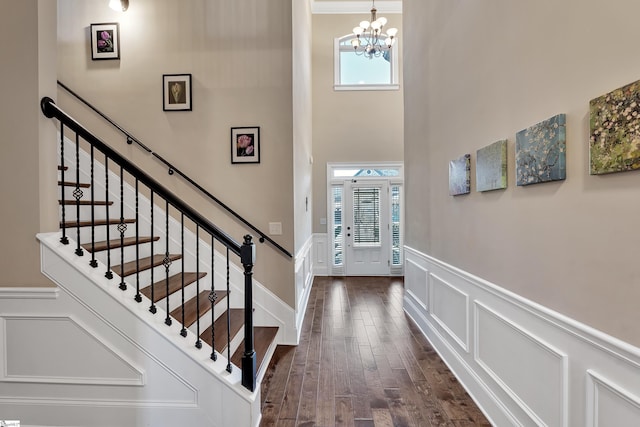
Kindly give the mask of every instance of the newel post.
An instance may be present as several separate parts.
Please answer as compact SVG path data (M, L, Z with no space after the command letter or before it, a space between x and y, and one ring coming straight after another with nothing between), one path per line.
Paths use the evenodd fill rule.
M244 322L245 344L244 353L242 359L242 385L251 391L254 391L256 387L256 356L254 348L253 308L253 302L252 271L255 261L255 246L250 235L245 235L243 243L241 247L241 262L244 268L244 279L245 287L244 291L245 305L245 317Z

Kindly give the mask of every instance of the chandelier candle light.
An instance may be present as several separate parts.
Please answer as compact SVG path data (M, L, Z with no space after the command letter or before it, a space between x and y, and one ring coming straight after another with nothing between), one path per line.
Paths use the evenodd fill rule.
M397 33L397 28L390 28L386 30L386 34L382 31L387 22L386 17L381 17L377 18L377 10L375 7L375 0L373 0L371 12L371 21L361 21L359 25L352 30L356 37L351 42L355 50L356 54L360 55L364 54L369 58L378 57L386 51L391 49L395 41L395 37Z

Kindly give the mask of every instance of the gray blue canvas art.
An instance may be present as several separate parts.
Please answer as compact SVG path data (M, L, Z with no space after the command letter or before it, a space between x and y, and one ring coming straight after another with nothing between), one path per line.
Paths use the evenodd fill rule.
M521 131L516 134L516 179L518 187L552 181L562 180L566 179L566 114L560 114Z
M449 195L453 196L470 193L470 154L466 154L459 158L449 162Z
M476 161L476 191L481 192L507 188L507 140L501 140L477 150Z

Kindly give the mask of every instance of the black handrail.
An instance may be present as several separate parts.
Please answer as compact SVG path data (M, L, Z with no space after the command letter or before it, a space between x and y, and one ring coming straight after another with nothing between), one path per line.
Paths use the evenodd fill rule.
M153 190L170 204L182 212L190 219L216 238L238 256L240 256L240 249L241 245L205 218L151 177L130 162L96 137L74 119L57 106L53 100L47 96L41 99L41 108L45 116L49 118L56 118L61 121L64 125L72 130L123 168L135 178Z
M240 222L255 232L259 236L259 240L262 244L266 241L285 255L291 258L293 257L291 253L272 239L266 234L245 219L227 205L212 194L160 155L151 149L113 120L99 110L82 97L58 80L58 85L92 110L113 126L127 138L127 143L131 145L135 143L165 165L168 169L169 175L177 174L194 187L225 210Z

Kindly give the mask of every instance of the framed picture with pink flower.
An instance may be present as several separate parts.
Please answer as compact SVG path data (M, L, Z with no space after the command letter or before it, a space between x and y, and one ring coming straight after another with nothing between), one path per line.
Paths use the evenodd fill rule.
M120 48L119 27L119 23L99 23L99 24L90 24L91 46L91 54L92 60L120 60Z
M231 163L260 163L260 127L231 127Z

